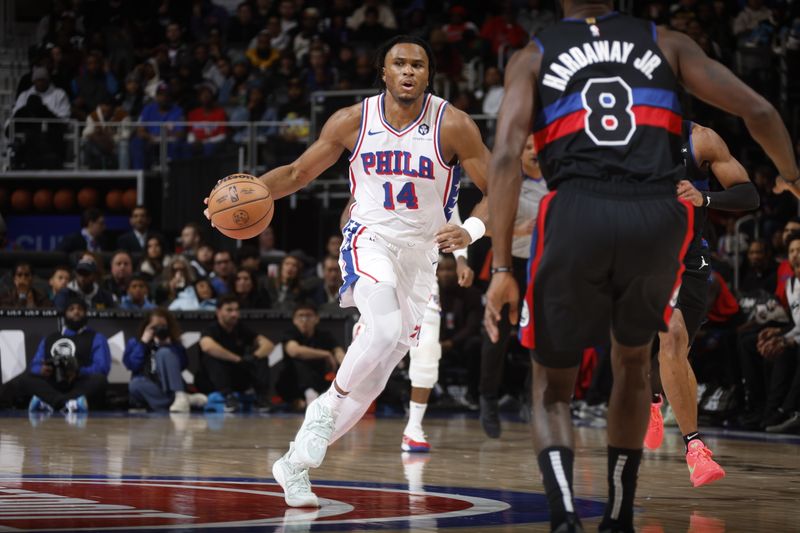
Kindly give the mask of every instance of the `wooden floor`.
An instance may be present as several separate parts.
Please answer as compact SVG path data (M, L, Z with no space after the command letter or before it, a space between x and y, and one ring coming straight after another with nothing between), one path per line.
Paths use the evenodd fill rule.
M202 530L211 527L241 531L333 531L356 530L405 531L548 531L546 506L526 424L506 421L501 440L486 439L474 417L429 418L425 425L434 450L428 455L401 455L399 448L403 419L366 419L329 450L325 463L311 477L324 506L319 511L287 510L271 477L270 464L284 452L301 419L296 416L175 415L169 416L93 416L69 421L59 414L43 420L14 416L0 418L0 531L31 530ZM800 532L800 438L787 436L767 440L759 434L712 434L705 440L729 475L713 485L694 490L689 482L680 435L669 432L660 451L646 452L639 480L636 523L639 532ZM575 469L575 488L587 531L595 531L606 490L605 430L585 427L577 429L578 457Z

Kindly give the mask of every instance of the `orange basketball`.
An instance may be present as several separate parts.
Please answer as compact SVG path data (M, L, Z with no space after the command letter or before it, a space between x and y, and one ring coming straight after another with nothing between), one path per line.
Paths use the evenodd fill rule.
M75 202L75 193L70 189L63 188L57 191L54 196L53 201L55 208L59 211L68 211L74 208Z
M33 196L33 204L35 208L39 211L49 211L53 206L53 194L51 190L42 188L36 191Z
M32 200L32 196L29 190L23 189L16 189L11 195L11 205L14 210L19 211L26 211L30 208Z
M98 194L95 188L89 187L84 187L78 192L77 197L78 205L83 209L85 209L96 206L98 201Z
M132 211L137 203L137 192L135 188L130 188L125 190L122 196L122 204L126 211Z
M274 201L268 188L258 179L253 176L245 174L233 174L223 179L215 186L210 195L208 203L208 208L212 223L222 234L235 239L248 239L258 236L269 224L272 218L274 209Z
M121 210L123 206L122 199L122 191L118 189L113 189L108 192L106 196L106 206L109 210L113 211L117 211Z

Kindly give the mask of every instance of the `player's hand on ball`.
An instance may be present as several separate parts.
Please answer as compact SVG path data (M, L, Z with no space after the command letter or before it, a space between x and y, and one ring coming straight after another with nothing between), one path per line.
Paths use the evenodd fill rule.
M459 249L466 248L471 242L471 238L468 232L460 226L451 224L447 224L436 233L436 241L439 248L442 252L449 253Z
M211 216L209 212L208 207L206 207L203 211L204 216L210 221L211 221ZM204 199L204 205L208 205L209 198L207 197L205 198ZM213 223L213 221L210 226L215 227Z

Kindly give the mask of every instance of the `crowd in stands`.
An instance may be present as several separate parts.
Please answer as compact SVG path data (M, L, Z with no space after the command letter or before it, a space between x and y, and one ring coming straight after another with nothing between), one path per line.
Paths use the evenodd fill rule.
M471 113L496 114L503 94L502 71L509 54L528 43L529 36L554 23L559 13L553 1L531 0L424 2L257 0L236 3L220 0L125 2L84 2L57 0L38 28L31 72L20 80L15 116L70 117L87 122L83 133L85 161L96 168L149 168L160 128L136 123L186 121L191 125L166 127L170 158L213 154L243 132L225 121L294 121L310 117L309 92L324 89L374 88L373 52L379 43L397 32L407 33L429 39L453 105ZM4 277L3 305L14 307L67 307L77 294L89 309L118 308L132 310L215 311L218 323L205 336L218 347L220 367L247 368L256 392L263 393L257 352L267 350L255 332L242 334L257 345L244 366L229 355L245 358L235 344L226 345L224 322L243 309L273 309L293 314L298 333L311 337L303 327L318 313L337 313L341 276L337 257L341 238L334 227L325 250L315 259L300 251L280 251L269 228L259 238L257 247L243 246L234 253L216 249L203 240L199 226L186 224L175 248L152 228L146 206L139 206L130 214L131 231L109 244L100 211L85 211L82 231L63 240L62 249L75 257L73 265L55 268L48 279L32 280L32 266L22 263ZM800 270L800 254L792 251L800 224L797 202L790 193L774 189L776 174L739 122L685 94L681 100L686 117L718 131L744 166L761 194L761 205L754 220L737 229L738 215L712 213L707 230L713 272L708 319L692 348L692 357L701 386L700 411L708 422L771 431L800 430L800 356L792 311ZM800 53L800 3L756 0L654 0L634 3L637 14L688 34L710 55L723 62L771 101L780 102L779 64ZM475 313L480 307L481 275L474 291L458 292L441 274L443 364L463 367L463 381L474 395L481 339ZM608 347L587 349L575 416L594 420L601 414L609 392ZM294 369L302 400L311 400L323 374L335 368L341 354L326 340L317 339L309 349L320 350L312 364ZM260 140L281 145L278 152L290 159L304 148L309 131L296 122L294 127L262 127ZM214 387L225 395L240 377L234 372ZM152 407L166 405L145 391L135 396ZM483 79L472 85L467 65L479 65ZM482 271L484 253L476 252L471 260L477 275ZM493 134L487 128L484 139L491 147ZM108 130L110 122L124 126ZM140 373L140 361L130 368Z

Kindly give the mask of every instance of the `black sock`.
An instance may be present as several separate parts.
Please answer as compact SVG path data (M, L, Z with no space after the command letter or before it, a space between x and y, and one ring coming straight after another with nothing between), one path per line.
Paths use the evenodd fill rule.
M653 403L655 404L660 402L661 400L661 395L658 393L654 393L652 396L651 403Z
M685 446L685 452L688 453L688 451L689 443L694 440L702 440L698 431L696 431L683 436L683 438Z
M603 518L599 528L601 531L608 530L623 532L633 532L633 508L638 472L642 454L642 449L637 450L617 448L608 446L608 477L609 495Z
M551 524L551 529L555 529L566 520L568 515L575 516L573 489L573 470L574 454L572 450L566 447L554 446L542 450L537 457L549 505ZM568 490L568 494L564 494L564 489Z

